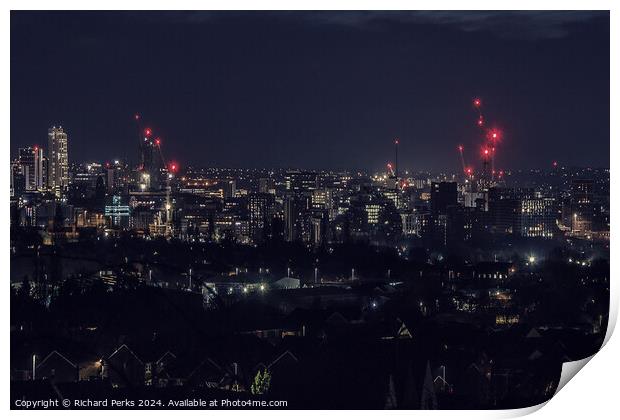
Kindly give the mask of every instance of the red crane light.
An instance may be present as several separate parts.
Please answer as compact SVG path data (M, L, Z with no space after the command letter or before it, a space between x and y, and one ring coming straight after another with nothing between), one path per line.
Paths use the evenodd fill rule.
M490 142L495 143L501 141L502 138L502 134L500 130L496 129L491 129L487 131L487 138Z

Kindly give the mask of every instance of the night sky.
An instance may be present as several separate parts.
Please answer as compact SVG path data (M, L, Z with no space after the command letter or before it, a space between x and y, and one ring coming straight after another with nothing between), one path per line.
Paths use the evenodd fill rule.
M70 161L103 161L125 157L137 161L137 135L133 116L137 111L162 139L166 156L187 165L227 167L382 168L392 157L392 138L401 138L400 168L457 170L460 166L456 145L464 144L468 160L476 159L481 141L471 100L478 95L484 101L486 119L501 128L505 134L497 160L497 168L550 167L553 160L565 165L609 167L610 118L609 111L609 16L607 12L260 12L13 12L11 16L11 155L15 157L18 146L40 144L47 148L47 127L59 123L68 131Z

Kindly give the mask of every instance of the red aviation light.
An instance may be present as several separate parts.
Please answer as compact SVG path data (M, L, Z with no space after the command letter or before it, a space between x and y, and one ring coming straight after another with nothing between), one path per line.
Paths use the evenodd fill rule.
M459 152L463 152L464 149L462 145L459 145L458 148Z
M139 120L140 119L140 115L136 113L134 116L135 121L136 120Z
M34 151L37 152L39 149L38 145L35 145L34 147Z
M479 118L477 122L477 125L481 127L484 125L484 121L483 118Z
M174 163L170 163L169 168L170 168L170 172L175 173L177 172L178 168L178 164L173 162Z
M490 142L495 143L500 142L502 139L502 133L500 130L496 129L489 129L487 133L487 138Z
M152 132L153 131L149 128L146 128L144 131L144 132L147 137L151 136Z
M400 139L396 138L395 137L394 142L397 146L399 144L399 140Z
M475 98L473 101L473 105L477 108L479 108L481 105L481 100L479 98Z
M161 143L161 139L160 138L156 138L155 141L155 143L158 147Z

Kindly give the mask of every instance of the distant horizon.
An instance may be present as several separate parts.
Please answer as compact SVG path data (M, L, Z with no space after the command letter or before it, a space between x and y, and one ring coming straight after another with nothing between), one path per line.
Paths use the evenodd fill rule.
M181 171L186 169L215 170L242 170L246 169L259 171L278 170L282 171L287 170L315 171L328 172L349 172L353 171L374 172L380 172L386 168L337 167L329 168L313 166L223 166L199 164L191 164L189 165L181 165ZM135 166L135 161L140 160L137 156L132 159L126 159L119 157L108 159L87 159L79 160L71 158L71 150L69 146L69 165L79 165L95 163L104 165L108 163L112 165L115 159L129 166ZM443 174L458 175L463 173L459 168L442 168L426 169L428 168L416 169L404 168L401 166L398 170L414 173ZM610 166L567 165L562 165L559 161L556 169L610 170ZM502 168L503 171L514 172L545 170L554 170L552 164L545 166L510 168ZM18 147L18 149L24 147L42 147L45 153L47 149L46 144L37 143L39 144L26 145ZM17 157L17 149L11 155L11 160ZM71 138L69 132L69 145L71 145Z

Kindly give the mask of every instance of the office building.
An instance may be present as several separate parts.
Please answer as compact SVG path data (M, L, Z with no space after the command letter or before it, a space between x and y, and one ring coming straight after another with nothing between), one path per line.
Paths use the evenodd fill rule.
M54 126L48 130L48 186L58 197L67 188L69 183L68 162L68 137L63 128Z

